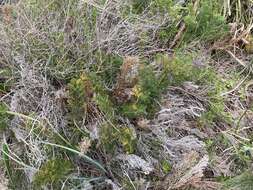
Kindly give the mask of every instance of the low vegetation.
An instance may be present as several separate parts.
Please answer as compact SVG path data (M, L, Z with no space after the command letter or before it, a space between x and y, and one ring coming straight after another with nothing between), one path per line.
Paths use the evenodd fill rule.
M134 189L249 189L253 186L252 167L253 87L252 76L252 12L253 4L251 0L147 0L109 1L55 0L20 0L16 2L5 2L0 7L0 133L1 148L0 175L4 177L0 184L0 189Z

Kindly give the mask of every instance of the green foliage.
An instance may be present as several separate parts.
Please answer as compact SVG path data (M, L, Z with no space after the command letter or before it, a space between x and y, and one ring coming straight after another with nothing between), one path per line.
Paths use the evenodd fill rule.
M178 26L178 24L181 20L184 15L186 14L187 10L187 8L183 5L180 3L176 2L173 0L154 0L153 5L153 7L157 9L157 12L162 13L164 13L168 15L170 19L169 24L168 22L170 28L172 28L176 26ZM173 27L170 27L171 26Z
M223 148L225 149L230 147L231 145L228 139L222 134L218 134L214 137L216 138L210 138L205 141L206 150L208 151L210 157L217 156L215 155L216 153L218 148L222 145Z
M7 47L11 44L11 52L3 50L4 57L11 53L10 66L14 55L19 55L25 58L26 63L47 78L50 89L58 88L58 83L67 84L68 95L66 103L64 98L62 105L67 107L67 112L68 126L61 131L45 127L31 120L23 123L31 138L39 136L43 141L56 143L52 146L63 148L59 150L48 144L41 148L46 152L49 159L40 169L35 176L34 181L35 190L48 185L57 190L61 182L72 169L72 162L61 159L52 159L52 155L60 156L64 155L75 159L78 154L89 163L94 165L106 172L100 164L85 155L78 152L76 146L84 136L88 136L80 126L87 124L95 119L97 115L102 115L107 123L101 126L99 142L106 153L112 154L123 151L129 154L136 153L137 139L133 128L120 125L122 121L129 120L134 123L140 118L151 120L158 107L158 102L168 85L179 87L186 81L191 81L205 89L205 94L202 102L207 110L199 120L200 126L210 126L217 121L222 121L230 122L231 118L226 112L225 99L219 95L227 90L226 86L228 81L224 82L219 76L216 71L206 65L199 65L194 61L197 55L193 53L184 53L182 49L172 51L176 53L170 58L165 55L157 55L155 60L156 66L141 64L135 84L127 86L132 96L127 103L116 103L111 95L116 96L113 92L118 83L123 59L115 53L122 53L121 47L112 48L121 50L111 53L104 52L106 44L97 42L99 32L112 32L114 28L124 31L130 26L130 30L134 32L134 44L138 45L136 55L144 55L148 60L154 49L149 47L150 44L155 46L154 51L167 50L169 42L175 39L180 27L185 24L185 29L176 43L180 45L180 41L187 43L197 40L210 43L225 37L229 29L225 19L221 13L221 5L219 0L200 0L197 7L193 7L193 1L185 1L182 6L174 0L132 0L131 5L126 5L126 9L118 11L116 7L104 7L105 0L92 3L85 1L81 7L80 0L24 0L16 13L21 15L18 19L14 19L9 29L6 33L9 39L4 40L2 44L8 43ZM168 174L172 167L165 157L162 161L159 157L163 150L162 143L156 138L148 138L149 155L159 160L160 169L164 174ZM243 164L252 159L252 151L251 144L246 144L238 148L235 157ZM6 154L3 154L3 160L10 178L17 181L23 177L23 173L15 170L14 165ZM0 104L0 130L6 129L9 121L8 109L4 104ZM231 145L223 138L217 137L207 143L208 152L215 152L216 145L222 145L227 148ZM126 185L126 189L138 189L138 182L130 176L122 186ZM5 94L11 85L7 84L3 76L4 82L0 82L0 94ZM166 20L163 26L152 28L152 24L157 16L158 20ZM130 41L127 35L116 35L124 43ZM239 180L241 184L245 184L247 180L252 178L251 174L243 176L244 180ZM95 142L89 154L99 154L95 149ZM14 59L15 64L14 73L20 68ZM153 182L160 177L149 175ZM30 161L27 157L22 155L20 159ZM144 31L140 30L141 25L146 26ZM234 7L234 2L243 2L240 0L231 1ZM140 20L145 16L150 17L150 19ZM113 17L113 22L106 21ZM13 75L8 73L7 79ZM4 150L8 153L7 148L3 146ZM20 188L16 184L14 189ZM4 72L0 71L1 78ZM21 110L22 113L31 114ZM126 46L125 51L130 50ZM128 22L124 26L124 21ZM109 44L114 44L112 40ZM152 39L154 43L150 43Z
M179 51L171 58L162 55L158 55L156 59L157 63L162 63L163 68L161 74L158 76L154 73L153 68L149 66L144 66L141 70L139 75L139 79L138 83L133 90L134 97L135 97L132 101L125 104L120 107L120 112L124 115L129 118L135 118L145 116L152 116L156 109L156 105L155 101L159 100L160 96L164 89L169 85L177 86L182 85L186 81L190 81L194 82L198 85L202 85L207 86L209 90L207 94L209 103L208 111L204 113L201 119L200 118L200 123L204 124L209 124L216 120L221 119L221 120L230 121L231 118L225 112L225 105L224 98L219 95L226 89L226 83L224 83L214 70L207 66L204 67L196 65L193 60L197 58L197 54L182 53Z
M170 81L169 82L170 85L174 85L176 86L181 85L186 81L190 81L194 82L199 85L213 85L215 89L215 94L216 94L222 90L224 90L224 85L222 85L223 83L219 77L218 77L216 72L207 65L201 65L201 66L194 62L199 62L198 54L190 53L183 53L179 51L174 54L174 56L170 59L166 61L170 62L167 64L169 77ZM215 84L219 84L218 85L214 85Z
M145 115L147 115L146 108L146 106L144 105L133 103L127 103L123 105L120 108L120 112L125 116L131 119L132 119Z
M169 66L170 84L171 85L181 85L183 82L188 81L196 81L200 69L194 67L192 63L193 59L192 55L186 55L179 53L177 53L170 61Z
M125 126L114 126L107 124L103 125L100 132L101 137L100 139L102 145L106 151L107 152L113 154L114 154L118 146L121 146L126 153L131 154L135 152L136 145L137 141L133 129Z
M134 13L139 14L143 12L148 6L152 1L153 0L134 0L132 7Z
M205 80L203 79L200 80L204 82L204 85L209 86L209 89L207 95L209 103L208 111L201 116L200 121L205 123L206 124L210 124L214 121L217 120L224 121L228 123L232 123L232 116L228 113L225 110L225 100L223 96L221 96L222 92L228 90L227 87L227 83L222 80L221 79L216 73L216 72L211 69L207 69L209 70L204 74Z
M234 189L247 190L251 190L253 186L253 176L252 171L246 171L240 175L237 176L226 181L224 187L224 189Z
M176 6L176 4L172 1L174 0L153 0L153 2L154 6L159 8L162 9L170 10L171 8L171 10L175 11L175 7L172 6ZM172 9L174 8L174 10Z
M120 129L120 134L117 134L120 136L119 140L124 149L126 153L131 154L135 152L137 140L133 129L128 127L124 127Z
M171 24L171 26L169 23L169 26L162 27L159 31L158 34L158 38L163 42L168 42L168 41L173 39L177 33L178 32L178 28L175 24Z
M80 121L85 118L88 114L91 114L88 112L92 112L92 106L96 106L97 107L99 111L105 115L107 120L113 120L114 118L114 108L109 96L109 92L106 90L105 85L104 83L106 79L103 79L101 75L93 73L90 73L90 75L82 74L77 78L72 78L68 85L69 94L68 101L68 105L70 112L70 118L71 118L76 122ZM109 75L111 74L106 74L106 70L105 72L105 76ZM115 75L114 79L114 81L116 77Z
M183 15L185 15L187 11L187 9L181 5L179 4L174 3L172 0L156 0L154 4L155 8L156 8L160 11L158 12L164 12L169 15L170 20L161 27L158 31L158 37L160 41L166 45L168 42L173 40L178 32L179 25L177 24L181 22Z
M70 117L76 122L80 121L84 118L87 113L88 105L90 103L92 96L93 92L93 88L91 83L87 75L86 74L82 74L77 78L73 78L68 85L68 90L69 94L68 101L68 105L70 112Z
M155 72L153 67L149 65L143 66L139 73L138 79L139 78L137 85L134 87L133 91L134 97L135 97L133 101L122 106L121 108L122 113L129 118L143 117L144 116L148 117L152 117L155 112L157 107L157 103L155 102L159 101L161 95L168 85L169 61L168 57L164 55L157 55L155 59L158 64L161 64L162 68L161 72L158 76Z
M4 143L2 145L2 151L1 151L3 163L5 167L5 170L7 174L9 180L8 185L8 189L28 189L28 183L26 179L25 173L24 171L19 169L19 167L16 162L11 159L9 155L11 154L8 144Z
M183 38L178 40L188 43L189 41L199 40L207 42L212 42L218 39L224 38L229 32L229 28L224 17L221 12L222 8L220 2L217 1L201 0L197 6L194 6L192 2L187 3L183 5L178 4L173 1L169 0L156 0L153 4L157 9L158 7L159 12L164 11L169 15L170 19L171 20L158 30L158 37L161 41L161 42L165 41L165 43L174 39L179 30L179 24L183 20L187 29L183 33Z
M112 87L114 83L115 84L117 77L118 74L120 70L121 65L123 64L123 60L121 56L111 54L107 54L102 51L97 51L93 57L96 64L93 64L91 68L89 69L93 72L96 73L96 78L93 79L95 80L99 80L102 84L103 85L107 87Z
M224 110L225 108L223 100L219 100L221 101L217 101L211 102L209 104L208 111L202 114L202 115L198 121L201 128L202 127L206 126L210 126L216 121L225 121L230 122L230 117L226 115L226 112Z
M160 86L159 82L159 78L157 78L154 72L151 67L146 67L140 71L139 82L140 90L142 94L140 96L137 101L139 102L136 104L145 105L146 109L147 112L148 110L152 113L153 107L154 109L155 100L158 100L160 97L162 88Z
M1 131L5 130L8 126L8 121L10 117L11 116L7 113L8 109L3 103L0 103L0 131Z
M209 103L209 110L201 116L203 117L199 120L201 120L208 124L212 124L210 122L214 121L218 119L230 123L232 119L230 115L229 114L225 112L225 99L221 95L226 89L227 91L226 84L226 83L222 81L219 77L214 71L211 71L207 73L209 73L206 77L207 80L205 82L206 85L210 86L210 88L207 94Z
M162 160L161 162L162 170L164 174L167 174L171 171L172 167L170 163L166 160Z
M35 187L41 187L45 185L50 184L56 185L59 181L65 178L67 174L71 171L72 167L72 163L70 161L61 159L54 159L46 162L35 175L34 179L34 183Z
M0 69L0 94L1 96L1 93L7 93L10 89L10 88L12 85L13 81L11 75L12 77L12 74L10 70L6 68L7 69L2 69L2 70Z
M193 40L198 39L209 42L225 37L225 35L227 35L229 31L228 25L226 23L225 19L220 12L221 8L217 2L216 1L202 0L197 11L197 13L193 10L193 6L191 4L189 7L189 13L188 15L184 17L184 19L186 26L186 30L184 38L184 41L188 42L189 41Z
M137 14L141 14L144 10L150 11L154 14L159 12L160 13L165 13L169 15L173 21L177 18L177 19L181 18L181 14L182 6L174 1L175 0L134 0L132 5L133 13Z
M99 94L98 92L94 98L94 100L99 109L105 116L107 120L112 121L113 121L115 117L114 108L112 103L109 97L109 95L105 94Z
M161 88L160 83L159 77L156 76L151 66L143 66L145 67L140 70L138 84L135 86L133 90L134 98L132 101L121 106L120 109L121 113L127 117L132 119L137 117L146 116L153 116L151 115L155 112L156 104L156 100L159 100L160 96L162 92L163 88Z
M10 178L12 183L12 172L10 162L9 155L8 157L9 151L8 146L4 143L2 147L3 153L3 159L6 170L9 177L9 180Z
M242 146L241 146L238 152L239 155L238 156L246 163L250 164L253 157L253 151L252 144L250 143L246 143Z
M192 54L183 54L178 52L170 62L169 67L170 85L175 85L177 86L181 84L186 81L190 81L194 82L198 85L206 86L208 89L207 95L208 101L208 111L203 114L199 121L201 125L210 124L216 120L220 120L228 122L231 122L231 116L225 112L225 102L224 97L221 96L221 93L227 90L226 83L217 74L214 70L207 65L203 67L202 66L194 65L195 64L193 60L196 59L196 55Z
M115 116L114 109L118 109L123 115L131 119L142 116L151 116L156 110L156 101L159 100L161 94L164 89L167 85L166 81L167 81L168 68L167 61L164 67L161 76L156 76L153 67L149 66L143 66L139 73L138 79L138 83L134 86L133 90L133 94L134 98L129 102L122 105L113 104L110 97L110 91L105 89L109 86L114 86L116 82L117 76L120 70L120 66L123 64L122 58L112 56L111 58L104 55L101 56L101 62L97 62L92 69L92 71L89 75L81 74L80 77L71 79L68 85L69 94L68 101L68 105L70 112L70 117L74 119L74 121L80 121L88 111L88 107L91 102L95 104L100 111L104 114L108 120L115 120ZM94 96L90 97L94 92ZM164 59L163 57L159 59Z

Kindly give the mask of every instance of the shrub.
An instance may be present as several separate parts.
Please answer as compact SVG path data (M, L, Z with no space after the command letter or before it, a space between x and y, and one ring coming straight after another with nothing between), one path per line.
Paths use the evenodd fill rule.
M144 66L140 71L138 78L138 83L133 87L132 92L134 97L131 101L126 103L121 106L120 105L120 110L123 115L131 119L144 116L151 116L154 114L156 106L156 101L159 100L162 90L162 89L159 83L159 77L157 77L152 69L152 67L148 66Z
M35 175L34 180L34 184L36 187L40 187L44 186L48 184L57 185L58 182L66 177L66 175L70 172L72 168L72 164L70 161L61 159L53 159L46 162Z
M194 82L198 85L204 86L208 89L207 93L208 105L208 110L202 116L199 120L201 124L210 124L216 120L220 120L228 122L232 121L231 120L231 116L225 112L225 102L224 97L220 96L222 92L227 89L226 84L212 68L207 65L202 67L200 66L194 65L193 61L197 56L193 54L186 54L177 52L174 57L170 62L168 69L170 78L170 85L177 86L181 84L186 81L190 81Z
M229 30L228 26L224 17L221 13L221 8L217 2L216 1L202 0L196 13L191 3L189 6L189 13L188 15L184 17L184 19L186 26L186 31L184 35L184 41L187 42L197 39L197 38L204 41L208 42L212 42L218 39L220 39L224 37L228 34Z
M224 189L233 189L248 190L252 189L253 183L253 176L252 171L246 171L242 173L242 174L230 179L226 181L225 182Z
M143 12L148 6L152 1L153 0L135 0L132 6L133 8L133 12L137 14L139 14Z
M120 70L120 68L123 63L123 58L120 56L112 54L106 54L105 52L101 51L96 51L94 57L93 55L94 60L94 64L91 66L90 71L94 77L92 81L100 83L101 84L103 89L108 88L112 88L113 86L116 82L117 76Z
M0 97L2 93L3 94L4 94L8 92L13 84L13 79L11 75L12 75L11 70L7 69L8 68L2 69L0 67Z
M10 119L10 115L7 113L8 109L5 104L0 103L0 131L1 131L5 130L8 126L8 120Z
M114 154L117 149L118 146L121 146L126 153L131 154L135 152L136 147L136 143L137 143L135 134L133 129L126 126L115 126L108 124L104 124L101 128L100 133L101 139L100 137L101 143L102 147L103 146L107 153L109 153Z
M68 87L68 93L69 91L68 100L68 105L70 113L70 117L73 121L78 122L82 121L89 114L91 110L92 111L91 102L93 95L93 88L92 84L90 80L86 74L81 74L78 78L74 78L69 82Z

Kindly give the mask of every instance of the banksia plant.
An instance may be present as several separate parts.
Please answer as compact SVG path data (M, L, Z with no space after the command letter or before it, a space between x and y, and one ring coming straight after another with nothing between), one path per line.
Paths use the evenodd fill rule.
M95 110L94 107L92 100L94 93L92 84L90 80L86 74L82 74L77 78L73 78L68 85L68 99L67 101L70 112L70 114L71 118L77 122L79 122L83 120L87 116L92 115Z
M0 176L8 178L9 188L14 190L61 189L170 189L190 186L215 189L213 185L228 180L229 188L250 187L252 158L252 49L252 0L101 0L0 0L0 143L1 147ZM239 127L235 131L236 121Z
M116 100L118 103L122 103L130 101L132 97L132 92L133 88L137 83L139 79L140 62L138 58L136 57L126 57L124 60L122 65L120 69L120 73L118 74L117 81L116 85L113 91L114 96Z
M35 175L34 178L34 187L37 188L41 188L44 186L51 185L57 187L57 183L58 183L65 178L66 178L66 175L71 172L72 165L70 161L61 159L55 159L51 160L48 160L39 170Z

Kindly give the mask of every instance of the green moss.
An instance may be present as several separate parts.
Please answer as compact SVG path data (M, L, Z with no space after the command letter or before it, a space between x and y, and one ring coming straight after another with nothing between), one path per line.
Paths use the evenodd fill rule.
M72 165L70 161L61 159L54 159L46 162L35 175L34 179L34 183L35 187L41 187L45 185L50 184L57 186L57 184L61 179L62 181L71 170L72 169Z

